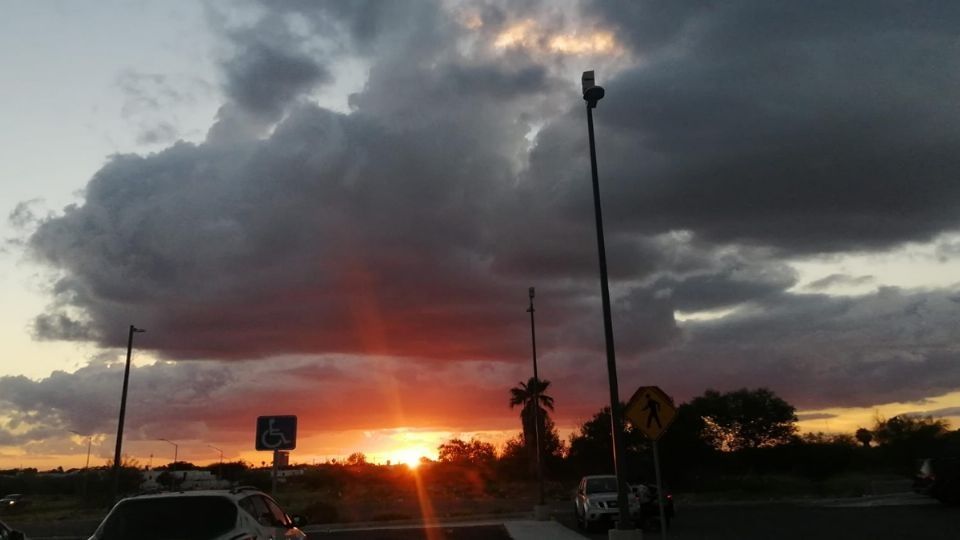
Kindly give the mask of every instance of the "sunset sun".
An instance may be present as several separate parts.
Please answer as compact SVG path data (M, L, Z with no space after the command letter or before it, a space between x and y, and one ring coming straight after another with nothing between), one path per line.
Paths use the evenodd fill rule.
M387 454L387 458L391 463L398 464L404 464L413 469L417 468L420 464L421 458L429 456L431 453L428 449L420 447L408 447L393 451Z

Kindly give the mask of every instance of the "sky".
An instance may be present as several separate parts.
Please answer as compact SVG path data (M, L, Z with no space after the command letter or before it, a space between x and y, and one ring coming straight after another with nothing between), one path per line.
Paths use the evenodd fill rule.
M433 1L46 2L6 0L0 27L0 64L7 75L0 93L0 297L0 467L83 466L90 439L93 465L112 458L128 326L147 329L136 336L123 450L141 464L164 464L174 456L201 463L219 459L268 460L252 448L256 416L296 413L300 420L295 462L321 461L361 451L376 461L435 455L437 444L455 436L499 443L519 432L518 411L509 409L509 389L532 375L527 289L535 285L538 367L557 403L554 417L564 439L608 401L598 267L581 72L592 69L607 93L594 112L621 397L655 384L682 403L708 390L768 387L796 407L804 431L849 432L895 414L930 414L960 425L960 359L957 338L960 262L960 99L960 6L950 2L773 2Z

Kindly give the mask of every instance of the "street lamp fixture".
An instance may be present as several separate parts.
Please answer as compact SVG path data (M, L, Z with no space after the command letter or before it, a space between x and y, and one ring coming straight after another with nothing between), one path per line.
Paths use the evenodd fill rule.
M593 193L601 284L601 289L610 401L614 469L617 479L619 517L617 521L617 529L626 530L630 527L630 519L624 465L623 422L620 409L611 308L600 196L594 133L593 110L605 94L604 88L596 85L594 71L583 72L582 81L583 98L586 102Z
M119 493L119 482L122 446L126 406L133 339L133 334L147 332L130 324L128 335L128 342L125 368L120 407L115 452L113 466L113 499L117 501Z

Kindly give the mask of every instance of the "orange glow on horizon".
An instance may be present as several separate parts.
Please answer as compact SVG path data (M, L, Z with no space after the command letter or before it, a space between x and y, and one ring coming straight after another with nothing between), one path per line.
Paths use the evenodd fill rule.
M394 464L404 464L412 469L416 469L420 464L422 458L429 458L437 453L421 447L408 447L387 452L383 455L384 461L388 461Z

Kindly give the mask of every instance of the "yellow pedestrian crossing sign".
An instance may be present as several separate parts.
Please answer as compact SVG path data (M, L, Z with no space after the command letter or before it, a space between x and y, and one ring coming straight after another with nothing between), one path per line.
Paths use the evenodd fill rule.
M671 398L657 386L646 386L638 388L626 406L625 415L635 427L650 439L655 441L659 439L676 417L676 409Z

